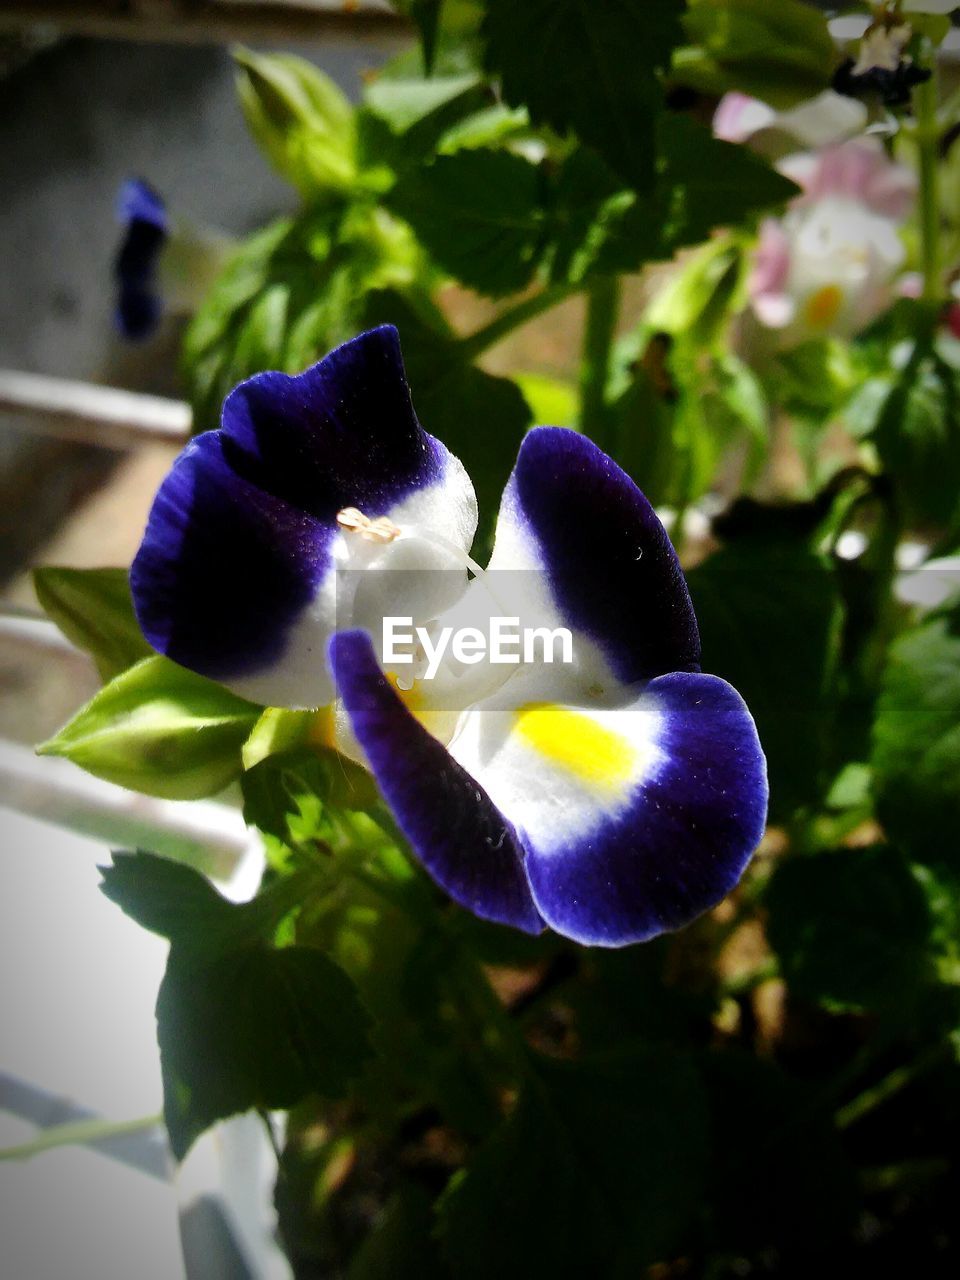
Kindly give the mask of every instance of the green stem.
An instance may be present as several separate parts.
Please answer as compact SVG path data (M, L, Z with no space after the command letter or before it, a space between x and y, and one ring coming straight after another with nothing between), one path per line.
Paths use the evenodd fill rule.
M31 1141L15 1146L0 1149L0 1161L26 1159L46 1151L69 1145L85 1145L158 1127L162 1124L162 1116L150 1115L145 1117L119 1122L96 1118L52 1126L42 1131Z
M620 283L617 278L603 276L592 281L587 291L587 308L580 382L581 405L580 428L602 447L609 446L609 408L606 397L614 339L618 320L621 294Z
M835 1120L838 1129L844 1129L852 1125L917 1079L927 1071L946 1059L949 1050L943 1044L937 1044L912 1063L895 1069L877 1083L864 1091L836 1112Z
M579 285L563 284L550 287L504 310L486 325L461 340L459 348L465 361L472 361L485 352L496 345L513 331L523 326L544 312L551 309L579 290Z
M937 112L937 72L935 55L930 61L932 73L930 79L918 86L915 93L916 135L919 157L919 174L920 180L919 199L922 267L923 271L923 301L933 307L943 302L941 274L940 247L941 222L940 215L940 197L939 132Z

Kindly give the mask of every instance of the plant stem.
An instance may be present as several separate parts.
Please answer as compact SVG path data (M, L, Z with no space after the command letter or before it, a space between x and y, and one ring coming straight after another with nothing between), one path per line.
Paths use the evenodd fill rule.
M150 1115L132 1120L114 1121L98 1118L76 1121L49 1127L28 1142L14 1146L0 1149L0 1161L26 1159L46 1151L69 1145L87 1145L105 1140L159 1127L162 1123L161 1115Z
M590 285L587 294L587 308L580 382L581 407L580 428L602 447L609 445L609 409L606 399L613 345L619 313L621 292L619 279L605 276L596 278Z
M578 291L580 285L563 284L550 287L504 310L486 325L461 340L459 349L465 361L472 361L498 343L516 329L520 328L544 312L551 309Z
M853 1124L917 1079L928 1070L945 1060L949 1055L949 1049L941 1044L936 1044L926 1053L917 1058L914 1062L895 1069L877 1083L864 1091L836 1112L835 1120L838 1129L844 1129Z
M933 55L930 60L931 77L917 87L915 94L916 124L920 182L919 199L922 267L923 271L923 302L937 307L943 302L941 275L940 248L941 221L940 216L940 173L938 147L939 135L937 112L937 74L936 59Z

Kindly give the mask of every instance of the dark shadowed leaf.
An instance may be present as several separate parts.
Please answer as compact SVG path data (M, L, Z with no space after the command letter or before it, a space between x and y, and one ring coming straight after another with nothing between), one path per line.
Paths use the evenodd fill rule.
M919 524L946 524L956 517L960 503L957 481L960 470L960 384L956 371L930 354L925 357L919 354L909 363L882 403L876 419L873 435L879 455L894 484L906 518Z
M800 539L753 536L731 542L687 575L701 632L704 670L724 677L740 691L753 715L768 762L771 791L771 815L782 815L816 797L826 748L830 739L831 694L838 649L840 612L837 589L829 565Z
M705 1160L705 1116L698 1077L684 1057L666 1050L644 1049L604 1065L543 1064L537 1078L524 1087L512 1116L480 1147L463 1174L455 1177L439 1209L442 1244L456 1276L471 1280L494 1275L506 1280L534 1276L637 1275L644 1266L669 1255L696 1214Z
M143 852L130 853L114 853L112 865L102 868L101 891L141 926L174 942L217 948L228 931L237 928L232 922L243 913L218 893L206 878L190 868L167 859Z
M773 169L768 162L746 148L715 138L708 129L683 115L671 114L662 116L659 130L664 172L659 181L666 193L664 239L671 249L705 240L717 226L738 225L760 211L783 203L798 193L796 185Z
M798 1251L827 1249L851 1227L857 1210L858 1196L855 1173L833 1130L829 1109L817 1105L817 1093L787 1076L775 1066L741 1052L715 1052L704 1055L703 1071L711 1113L711 1168L706 1200L710 1207L709 1231L713 1248L740 1253L777 1246L792 1258Z
M890 648L874 723L872 756L877 813L890 836L918 862L931 863L942 861L957 866L960 861L957 833L960 828L960 630L955 613L931 621L901 636Z
M268 942L281 919L310 895L312 881L304 873L277 881L249 903L234 905L223 899L199 873L145 853L115 854L113 866L103 869L103 892L140 924L171 939L172 947L156 1005L164 1089L164 1113L174 1153L181 1160L196 1137L217 1120L252 1108L287 1109L309 1095L340 1096L371 1054L367 1039L368 1018L347 975L318 949L299 946L277 949Z
M390 206L411 224L419 239L439 265L463 283L483 293L498 295L522 289L530 280L541 248L543 216L539 204L539 182L537 166L519 156L505 151L474 149L436 158L429 166L415 170L402 178L389 197Z
M313 1093L334 1097L341 1096L368 1056L367 1017L347 976L321 952L301 946L278 950L252 945L231 950L209 960L198 960L173 949L157 1001L158 1036L164 1085L164 1114L174 1153L181 1160L194 1140L215 1121L252 1108L286 1109Z
M902 855L889 845L866 848L854 848L790 859L779 866L765 894L769 913L768 936L779 957L781 971L796 996L837 1009L902 1009L931 974L927 953L931 923L924 893Z
M413 1184L406 1186L389 1201L373 1231L366 1239L351 1261L346 1280L441 1280L449 1274L443 1266L438 1247L433 1237L433 1202L431 1196L422 1188Z
M504 95L511 104L527 106L534 122L548 124L560 132L575 131L583 141L595 147L621 176L638 189L649 189L654 179L655 121L661 97L656 72L666 64L680 34L678 16L682 6L674 0L652 4L645 0L608 0L602 5L579 0L488 0L483 32L487 43L486 61L490 70L501 77Z

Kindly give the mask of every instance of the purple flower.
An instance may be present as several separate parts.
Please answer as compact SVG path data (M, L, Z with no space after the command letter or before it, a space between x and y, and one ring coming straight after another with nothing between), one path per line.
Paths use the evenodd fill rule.
M157 192L142 179L129 179L121 186L117 203L117 216L123 230L123 237L114 263L114 274L117 288L116 303L116 324L124 337L135 340L145 338L155 330L162 311L162 304L157 282L157 272L160 255L168 238L169 226L165 204Z
M675 553L653 509L627 475L585 437L563 428L538 428L526 436L502 500L493 555L485 572L468 557L478 518L472 486L462 466L415 418L394 328L364 333L297 378L268 372L243 383L226 399L221 429L200 436L182 453L159 491L131 577L138 617L152 645L175 660L266 703L300 707L334 703L334 745L366 764L423 865L452 898L480 916L536 933L546 926L583 943L619 946L679 927L718 902L736 884L764 829L767 795L765 764L751 716L735 689L702 672L696 619ZM571 635L569 660L550 662L532 649L505 666L454 652L425 665L423 652L396 654L387 648L384 618L405 619L435 659L442 635L500 612L529 633Z

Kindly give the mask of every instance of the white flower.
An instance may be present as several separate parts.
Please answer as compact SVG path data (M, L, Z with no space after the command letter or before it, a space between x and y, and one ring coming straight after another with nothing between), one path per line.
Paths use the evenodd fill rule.
M778 112L762 101L738 92L725 94L718 107L713 122L714 133L720 139L732 142L745 142L767 130L784 134L803 147L818 148L842 141L862 132L866 125L868 113L863 103L829 90L784 112Z
M819 152L788 157L778 167L803 188L782 219L769 219L763 224L749 282L751 306L762 325L780 331L782 345L791 345L825 333L849 337L861 331L891 303L893 281L906 256L898 228L914 197L914 179L908 170L889 161L878 143L863 139Z

